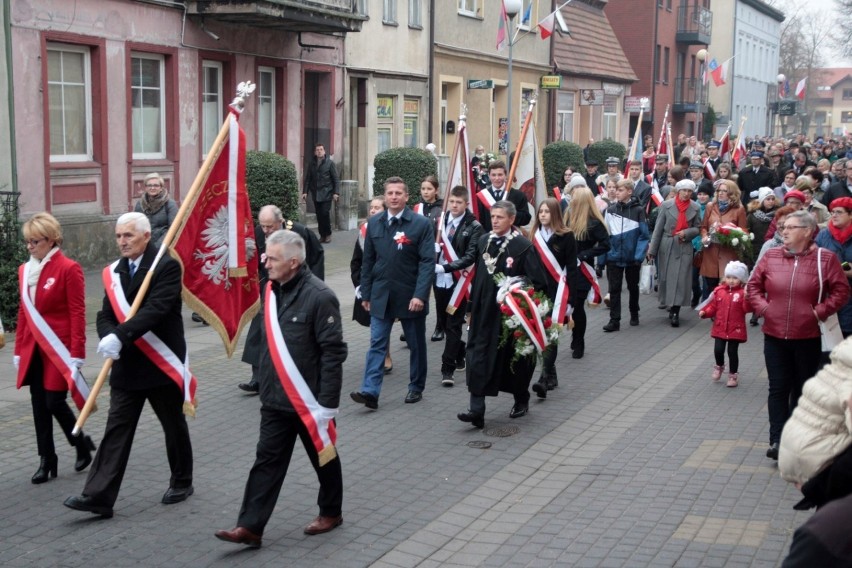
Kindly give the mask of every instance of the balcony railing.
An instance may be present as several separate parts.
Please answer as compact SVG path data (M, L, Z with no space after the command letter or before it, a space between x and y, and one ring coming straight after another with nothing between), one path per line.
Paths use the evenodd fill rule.
M712 12L700 6L692 5L681 5L678 9L678 21L676 33L676 42L691 45L708 45L710 41L712 29Z
M326 33L360 31L361 26L366 17L357 12L355 0L185 0L188 15L201 17L210 20L289 32L309 32Z
M707 85L700 85L700 78L687 78L679 77L674 79L674 89L673 112L678 113L685 113L706 112L707 108L708 94L709 89ZM698 101L699 91L701 98L700 107Z

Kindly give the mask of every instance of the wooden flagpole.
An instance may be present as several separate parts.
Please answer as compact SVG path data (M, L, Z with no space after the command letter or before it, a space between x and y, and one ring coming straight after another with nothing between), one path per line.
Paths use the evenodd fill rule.
M514 159L510 167L510 171L507 180L507 190L513 188L514 182L514 175L517 168L518 161L529 126L533 114L533 110L536 103L536 98L532 97L529 102L529 106L522 131L514 153Z
M444 197L442 205L442 213L435 239L436 244L441 242L441 234L443 230L444 219L447 209L450 188L455 172L456 164L458 160L458 155L461 149L462 129L461 125L463 124L466 130L466 109L463 107L459 120L460 125L454 145L453 152L451 157L447 180L445 186ZM462 167L470 168L469 164L462 164Z
M228 140L230 129L230 115L224 122L188 192L182 202L175 219L172 223L152 264L151 268L147 273L125 319L129 320L136 314L145 298L156 267L160 259L164 256L183 221L190 211L190 204L195 200L195 196L204 186L214 163L218 158L224 145ZM104 384L113 364L113 359L107 358L104 362L103 366L77 419L72 434L78 436L91 413L95 407L97 397ZM232 104L241 108L244 103L242 90L241 95L236 98Z

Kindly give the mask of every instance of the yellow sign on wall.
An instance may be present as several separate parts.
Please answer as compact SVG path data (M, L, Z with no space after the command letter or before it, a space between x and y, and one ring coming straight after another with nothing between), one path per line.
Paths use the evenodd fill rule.
M561 83L562 75L545 75L540 78L540 87L544 89L557 89L561 87Z
M377 97L377 118L393 118L393 111L394 97Z

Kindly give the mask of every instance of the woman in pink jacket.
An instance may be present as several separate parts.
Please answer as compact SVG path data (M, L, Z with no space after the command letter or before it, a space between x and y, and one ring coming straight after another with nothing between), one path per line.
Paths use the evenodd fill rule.
M807 211L796 211L785 218L782 246L768 250L757 264L748 285L747 295L749 303L756 316L764 319L764 355L769 380L768 411L770 424L768 457L777 460L779 443L783 427L796 405L805 381L815 375L820 366L821 346L819 323L838 311L846 303L850 293L850 286L836 256L824 248L819 255L813 237L816 221ZM823 296L819 298L820 288L817 262L818 256L821 260Z

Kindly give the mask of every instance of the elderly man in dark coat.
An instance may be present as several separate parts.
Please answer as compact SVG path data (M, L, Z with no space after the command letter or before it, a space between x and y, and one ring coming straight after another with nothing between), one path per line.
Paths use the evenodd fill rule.
M370 217L365 238L360 287L363 307L371 314L371 336L361 389L349 394L352 399L372 410L377 409L384 373L384 363L394 319L399 319L410 350L410 380L405 403L418 403L426 384L427 362L425 327L429 296L434 277L436 256L433 224L429 219L415 213L407 207L408 189L404 179L392 176L383 183L387 211Z
M511 364L515 343L512 338L499 348L501 329L501 314L496 298L498 287L494 279L495 275L502 274L508 277L525 276L536 290L547 291L547 277L532 243L512 228L516 217L516 207L509 201L499 201L491 207L492 231L480 238L477 248L476 272L470 297L472 308L466 363L467 384L470 395L470 407L466 412L458 414L458 419L480 428L484 428L485 396L496 396L500 391L512 393L515 401L509 416L516 419L528 412L529 386L536 364L535 356L525 357Z

